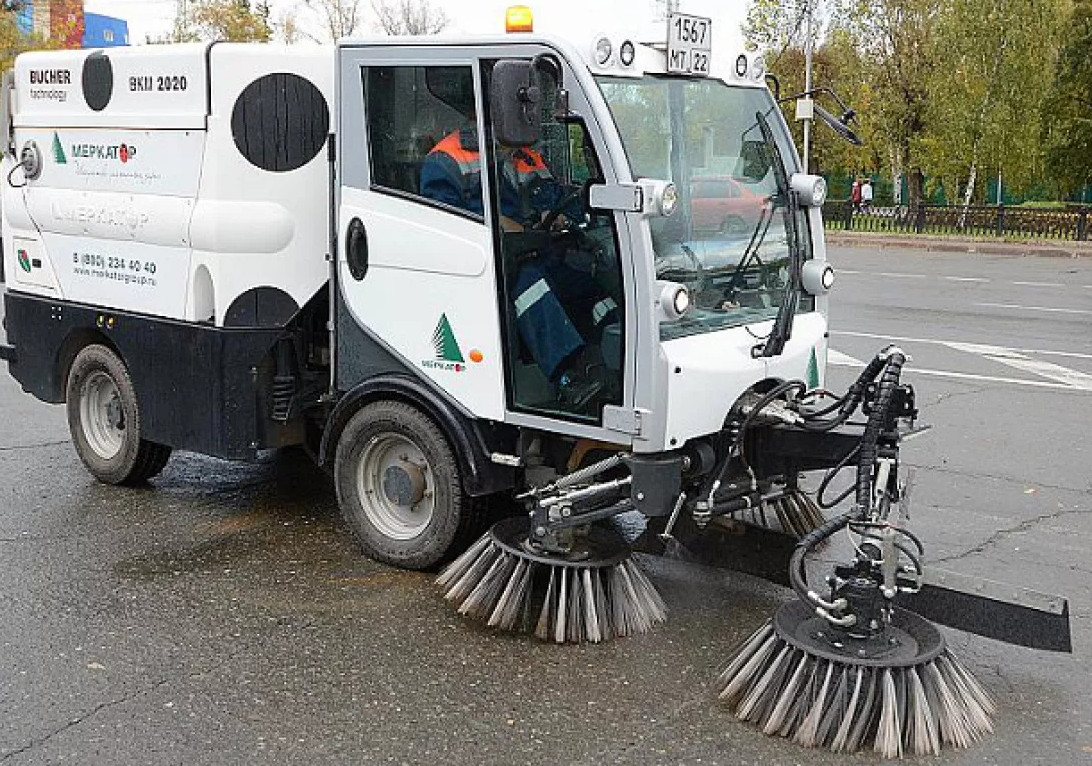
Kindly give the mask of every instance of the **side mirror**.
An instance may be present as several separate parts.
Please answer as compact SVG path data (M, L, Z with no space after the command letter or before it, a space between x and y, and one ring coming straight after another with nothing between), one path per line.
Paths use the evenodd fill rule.
M840 136L854 146L862 146L863 142L857 134L846 124L855 116L855 112L851 109L847 109L840 119L816 103L813 110L817 116Z
M542 124L541 102L542 94L536 69L532 61L516 60L500 60L493 67L490 91L490 104L495 138L501 145L517 147L528 146L539 140Z

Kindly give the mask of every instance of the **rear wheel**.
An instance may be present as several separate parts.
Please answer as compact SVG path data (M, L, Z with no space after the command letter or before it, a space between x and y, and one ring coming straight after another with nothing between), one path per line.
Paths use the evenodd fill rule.
M72 440L78 455L91 474L106 484L138 484L160 473L171 455L171 447L150 442L142 438L140 415L133 383L123 362L112 350L100 345L90 345L79 351L70 369L66 389L67 417Z
M484 522L480 504L464 494L457 459L444 434L431 419L409 404L385 401L366 405L350 419L339 440L334 469L336 490L342 514L368 556L384 562L411 569L430 568L466 545Z

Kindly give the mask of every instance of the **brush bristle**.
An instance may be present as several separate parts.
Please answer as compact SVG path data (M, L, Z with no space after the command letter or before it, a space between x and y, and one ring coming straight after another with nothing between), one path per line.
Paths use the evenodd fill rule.
M988 693L948 651L930 661L917 665L890 668L860 666L814 656L785 642L775 633L772 623L767 623L743 643L718 679L719 696L740 719L753 723L768 734L788 737L805 746L828 748L836 752L850 752L869 747L886 758L897 758L906 754L939 755L943 745L966 748L992 731L990 718L997 710Z
M629 558L607 567L562 565L550 565L517 555L496 545L488 533L441 572L436 582L444 588L444 597L455 605L460 614L485 622L488 626L507 631L532 632L541 639L562 643L598 642L645 632L667 619L663 600L641 569Z
M759 506L746 512L741 518L752 523L799 538L804 536L824 524L826 520L821 510L810 497L800 491L792 491L784 497Z

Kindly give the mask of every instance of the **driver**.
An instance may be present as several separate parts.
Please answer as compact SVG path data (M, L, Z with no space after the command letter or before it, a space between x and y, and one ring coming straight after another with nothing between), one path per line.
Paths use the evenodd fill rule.
M520 335L541 371L557 388L559 402L573 409L585 407L603 387L602 381L588 378L583 371L582 356L587 345L564 307L590 306L592 328L597 332L618 319L617 304L598 288L590 272L576 268L566 263L567 249L557 244L538 250L538 257L524 261L518 269L512 288L517 325ZM541 155L531 147L498 147L500 223L504 232L517 233L538 225L564 200L565 190L552 176ZM483 211L480 154L475 128L465 128L447 135L428 154L421 169L421 192L423 196L481 215ZM563 213L557 216L555 226L565 227L568 223Z

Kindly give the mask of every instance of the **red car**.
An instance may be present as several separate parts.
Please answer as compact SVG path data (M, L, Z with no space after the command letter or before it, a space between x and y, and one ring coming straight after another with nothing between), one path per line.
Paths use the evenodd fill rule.
M710 176L693 179L691 186L691 200L693 225L695 229L712 230L735 234L743 233L753 230L761 217L768 198L752 191L739 181L728 176Z

